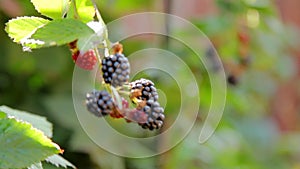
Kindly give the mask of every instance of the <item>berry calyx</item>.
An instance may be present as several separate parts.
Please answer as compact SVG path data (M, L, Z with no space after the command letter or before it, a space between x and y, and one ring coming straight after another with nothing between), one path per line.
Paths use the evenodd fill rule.
M111 113L115 106L115 105L110 94L106 91L97 91L95 90L91 92L86 94L86 106L88 111L99 117L105 116Z
M114 54L119 53L121 54L123 51L123 45L119 43L115 43L117 44L113 45L112 50L113 48L113 52Z
M109 56L102 59L102 68L103 78L105 83L110 84L115 87L121 86L127 82L128 82L129 78L130 70L130 65L128 60L123 54L118 53Z

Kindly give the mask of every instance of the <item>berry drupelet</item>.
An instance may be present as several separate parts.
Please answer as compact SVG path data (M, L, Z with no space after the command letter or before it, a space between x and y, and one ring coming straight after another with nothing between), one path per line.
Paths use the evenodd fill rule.
M110 84L115 87L121 86L127 82L128 82L129 78L130 70L130 65L128 60L123 54L119 53L115 53L114 55L111 55L102 59L102 68L103 78L105 83Z
M130 98L132 99L136 98L143 101L147 101L152 99L153 101L157 101L159 96L158 95L157 90L155 87L153 82L147 79L141 78L143 79L140 79L130 83L130 94L131 92Z
M114 107L115 106L113 101L111 97L107 91L97 91L95 90L91 92L86 94L86 106L88 110L89 111L95 115L99 117L101 117L110 114Z
M145 103L147 104L142 108L142 111L146 113L148 115L147 122L145 123L139 123L139 124L142 128L151 130L156 129L158 129L162 127L164 120L165 117L163 113L164 111L164 110L159 104L157 101L149 100Z

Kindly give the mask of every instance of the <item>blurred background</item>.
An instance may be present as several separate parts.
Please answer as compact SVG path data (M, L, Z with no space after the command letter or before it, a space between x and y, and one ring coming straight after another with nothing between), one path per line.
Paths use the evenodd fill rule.
M54 140L65 150L64 157L81 169L177 169L186 168L211 169L300 169L300 40L299 32L300 24L300 0L166 0L146 0L142 2L138 0L102 0L97 2L101 13L106 23L128 14L147 11L164 12L180 16L190 21L194 24L208 36L217 50L225 68L228 84L226 106L222 120L213 136L204 145L197 142L200 129L210 105L210 85L207 72L202 64L194 61L193 53L185 48L179 48L176 40L154 35L147 35L124 40L125 54L129 55L134 52L149 47L156 47L170 50L182 58L197 78L201 92L200 97L199 117L192 131L183 141L170 151L155 157L140 159L122 158L104 151L91 141L81 128L74 111L72 100L72 76L74 64L71 58L71 54L66 46L35 50L31 52L22 52L22 47L12 42L4 31L5 24L10 18L26 15L40 16L35 10L29 0L0 0L0 56L0 104L46 116L54 125ZM168 102L166 106L166 129L176 119L178 108L177 89L176 84L162 80L160 73L142 72L140 76L147 77L155 82L158 88L163 91ZM214 63L215 56L212 47L207 47L203 52L203 57L208 57ZM149 147L160 148L158 143ZM49 165L45 164L45 168L54 168ZM146 136L154 133L147 132ZM211 69L218 69L217 65Z

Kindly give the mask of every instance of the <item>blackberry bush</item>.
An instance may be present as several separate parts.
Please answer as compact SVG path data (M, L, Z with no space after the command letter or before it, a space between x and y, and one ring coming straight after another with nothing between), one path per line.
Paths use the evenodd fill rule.
M86 106L88 110L89 111L95 115L99 117L105 116L111 113L115 105L110 95L107 91L97 91L95 90L91 92L86 94Z
M121 86L127 82L128 82L129 78L130 70L130 65L128 60L123 54L119 53L115 53L115 54L109 56L102 59L102 68L103 78L105 83L110 84L115 87Z

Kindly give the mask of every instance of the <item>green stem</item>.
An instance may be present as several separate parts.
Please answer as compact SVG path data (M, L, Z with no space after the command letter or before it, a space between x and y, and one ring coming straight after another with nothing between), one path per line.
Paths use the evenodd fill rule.
M79 19L80 21L80 17L78 13L76 4L76 0L72 0L71 2L73 3L74 13L74 17L75 19Z
M101 23L104 28L104 40L105 42L104 47L107 49L109 49L111 45L111 43L108 38L108 33L105 22L104 21L99 11L96 3L95 0L91 0L95 9L96 15L99 22L101 22Z
M126 96L129 96L130 94L130 92L128 91L124 91L118 90L118 93L122 95L122 94Z

